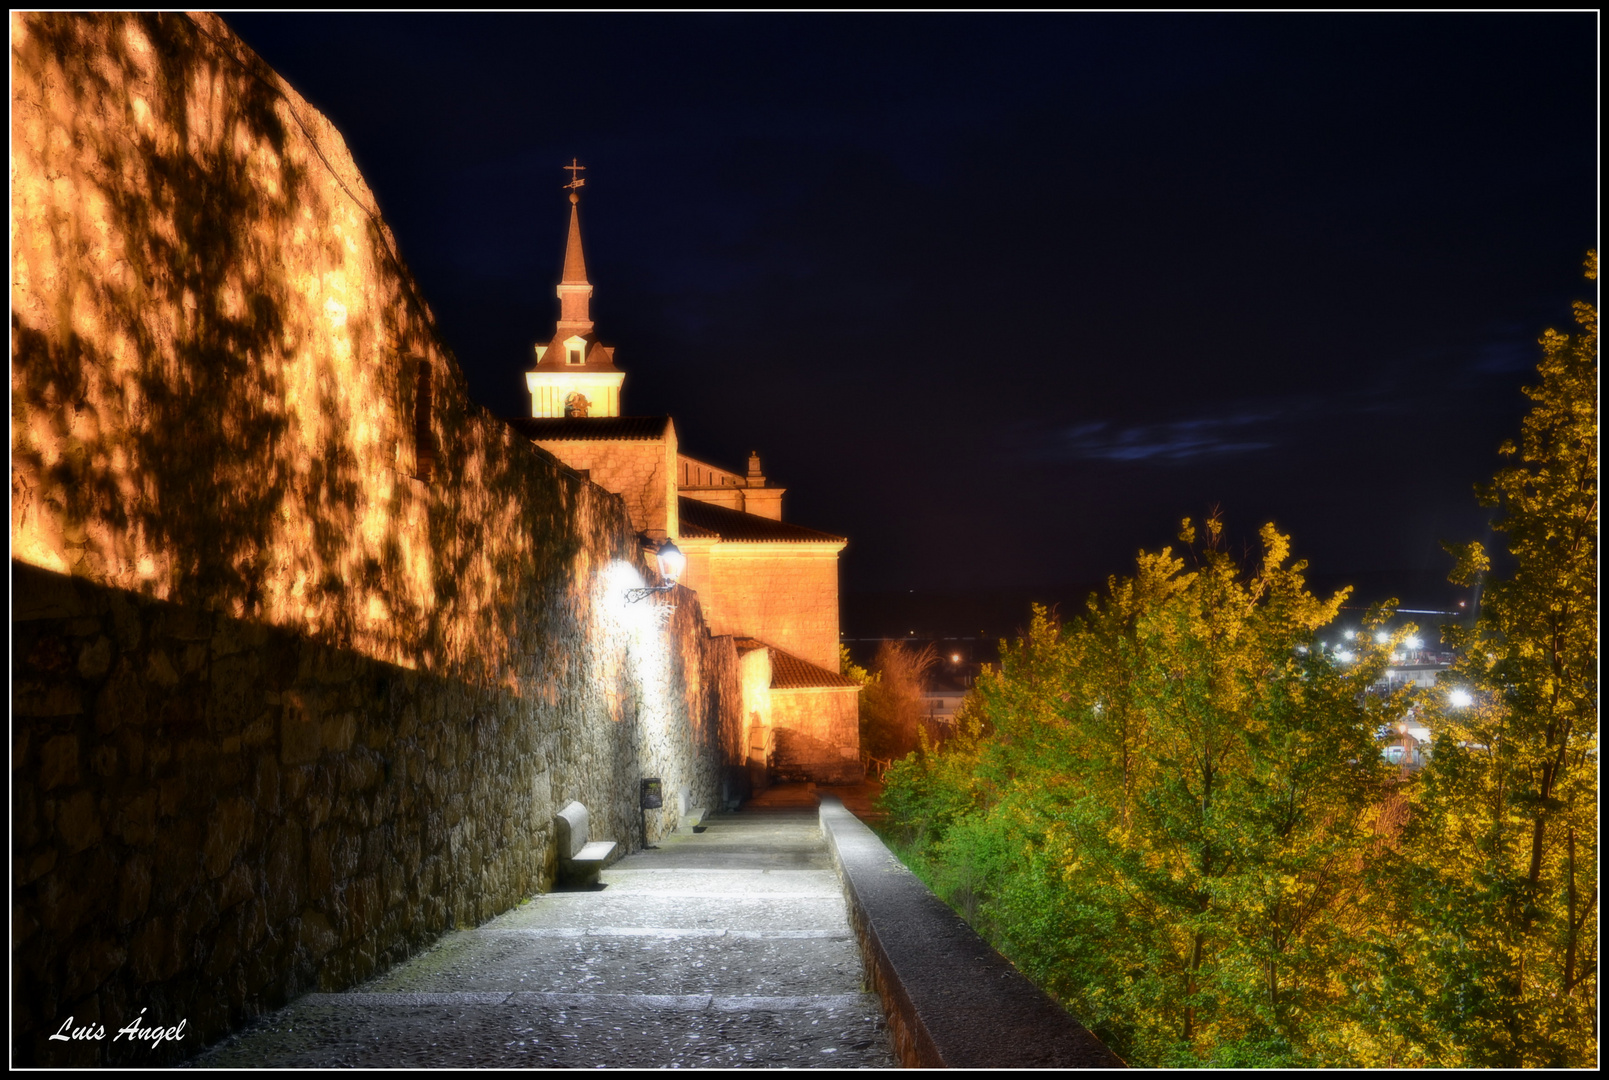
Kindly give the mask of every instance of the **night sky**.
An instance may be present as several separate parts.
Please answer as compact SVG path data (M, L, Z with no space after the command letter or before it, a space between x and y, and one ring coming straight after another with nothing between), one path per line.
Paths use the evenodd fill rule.
M1544 327L1571 329L1569 301L1590 296L1580 266L1597 233L1596 15L938 15L226 16L228 23L344 134L480 403L503 416L529 415L523 378L534 343L551 339L567 211L561 166L575 156L587 167L582 213L597 330L627 372L624 412L674 415L684 452L735 468L757 448L792 521L851 537L840 566L846 592L988 590L1030 593L1129 571L1136 551L1173 543L1179 519L1220 505L1236 537L1274 520L1323 581L1357 580L1367 590L1428 598L1451 564L1439 544L1486 534L1471 485L1492 475L1499 441L1517 434Z

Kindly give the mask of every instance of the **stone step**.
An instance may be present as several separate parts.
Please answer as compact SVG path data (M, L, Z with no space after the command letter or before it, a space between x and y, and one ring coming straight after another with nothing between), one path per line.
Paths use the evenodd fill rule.
M484 925L483 930L539 928L654 927L671 929L784 930L809 930L847 932L849 926L841 892L824 888L812 895L627 895L609 888L599 892L558 893L542 895Z
M889 1067L893 1065L877 996L863 993L801 996L532 993L452 994L311 994L206 1052L192 1064L205 1068L386 1067L709 1067Z
M756 931L701 935L636 933L628 936L557 935L550 932L512 930L499 933L468 931L450 935L427 953L359 989L368 992L520 991L633 994L786 996L856 993L862 989L862 969L858 946L851 934L815 931L809 936L748 936Z

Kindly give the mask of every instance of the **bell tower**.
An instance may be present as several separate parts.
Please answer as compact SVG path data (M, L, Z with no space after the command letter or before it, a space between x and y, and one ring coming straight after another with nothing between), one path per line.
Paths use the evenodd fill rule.
M561 307L555 335L549 344L535 346L536 367L525 374L532 401L532 417L612 417L620 415L620 395L625 375L613 363L613 348L598 343L589 311L593 288L587 276L579 219L579 190L587 182L577 174L586 168L575 159L566 167L572 178L566 185L571 211L561 278L556 290Z

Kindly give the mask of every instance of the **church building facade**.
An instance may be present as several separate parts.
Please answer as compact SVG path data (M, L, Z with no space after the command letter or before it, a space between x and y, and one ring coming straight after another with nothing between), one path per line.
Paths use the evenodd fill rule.
M745 764L778 780L854 781L863 775L859 746L858 685L839 673L838 557L847 539L782 520L782 488L769 483L754 453L742 473L680 454L672 417L624 415L621 404L625 372L616 365L614 348L598 341L590 314L591 295L581 238L577 190L585 181L572 181L570 221L561 281L556 288L561 310L554 337L535 348L535 367L526 373L532 415L509 421L519 432L578 472L624 499L634 525L650 545L673 542L687 558L680 585L696 591L712 634L733 636L738 647L745 713Z

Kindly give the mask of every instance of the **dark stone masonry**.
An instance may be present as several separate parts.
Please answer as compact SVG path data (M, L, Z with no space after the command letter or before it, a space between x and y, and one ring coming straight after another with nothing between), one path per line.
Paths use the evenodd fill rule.
M17 1064L158 1063L196 1052L203 1043L308 989L341 990L387 968L450 930L479 924L553 884L552 816L559 803L578 794L593 799L603 834L640 847L635 781L641 767L681 776L711 799L719 748L684 738L643 738L577 686L560 683L551 703L403 669L279 630L192 608L147 600L14 563L13 687L14 1049ZM702 649L710 687L694 696L684 732L711 731L737 694L730 639L691 638L686 645ZM60 1024L122 1026L145 1009L148 1017L187 1019L187 1038L156 1051L122 1040L50 1042ZM649 813L655 833L674 826L673 807Z

